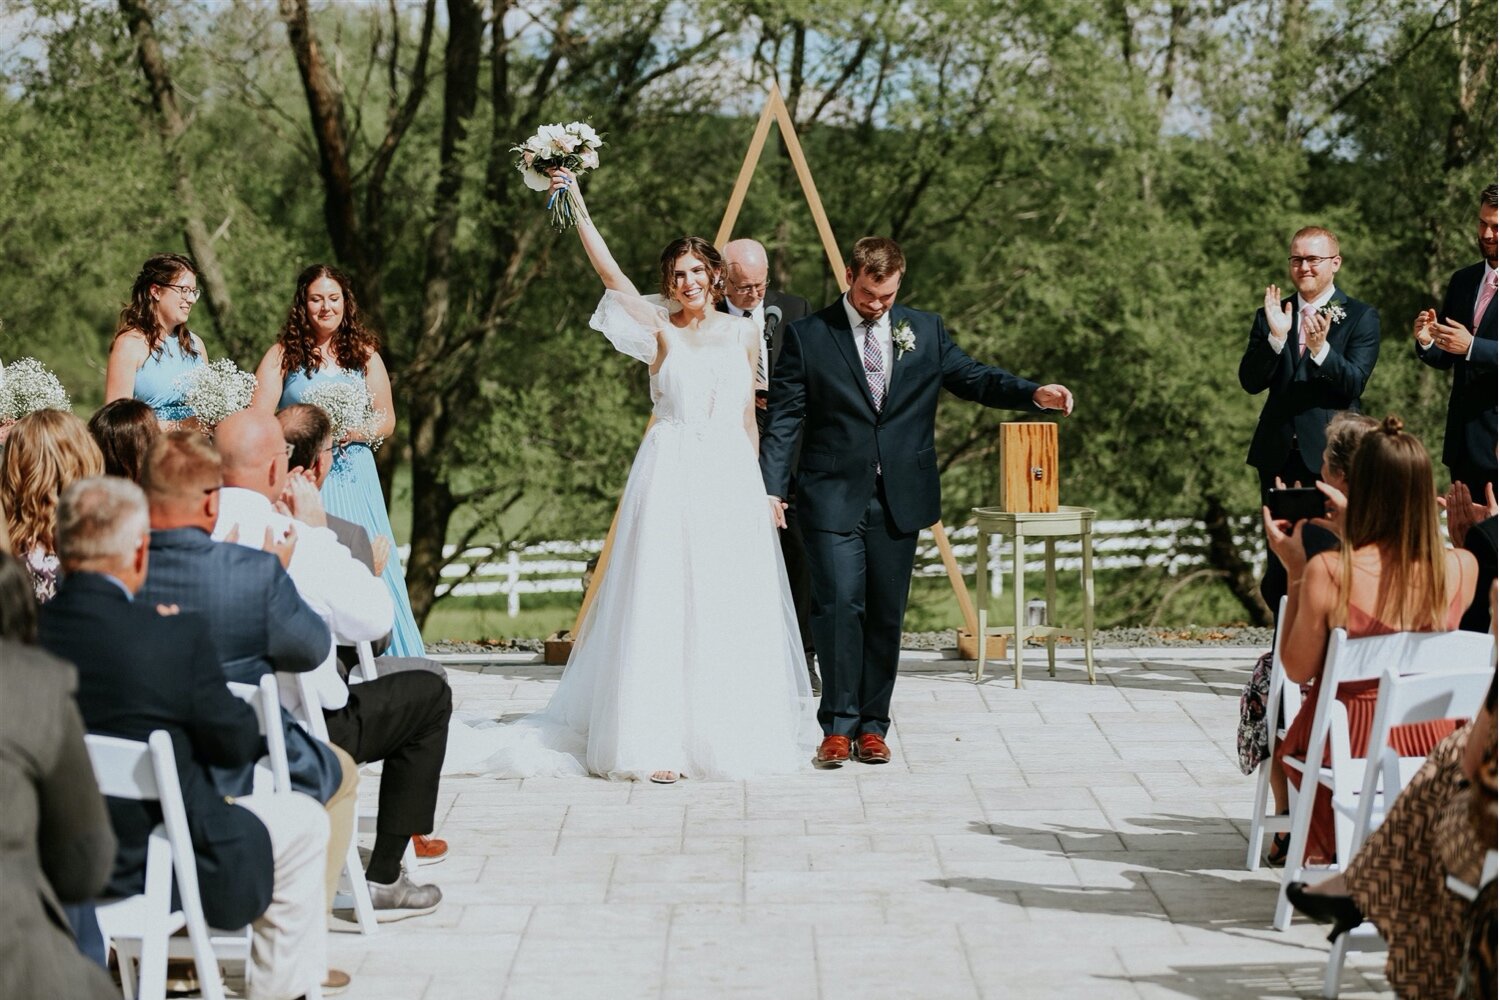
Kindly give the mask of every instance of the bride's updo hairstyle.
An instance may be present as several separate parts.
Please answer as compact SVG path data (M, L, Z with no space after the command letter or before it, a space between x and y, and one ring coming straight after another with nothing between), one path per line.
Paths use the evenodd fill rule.
M701 260L708 266L710 273L710 284L709 291L712 303L716 305L724 298L725 292L723 259L711 243L698 236L685 236L672 241L663 250L660 261L660 291L664 299L672 301L672 273L675 265L680 258L690 254Z
M1438 510L1431 462L1423 443L1405 431L1401 418L1391 415L1360 439L1351 463L1348 482L1348 507L1344 525L1342 591L1346 601L1352 585L1352 551L1374 545L1381 554L1380 586L1374 616L1385 622L1412 630L1442 628L1446 615L1445 549L1438 531Z

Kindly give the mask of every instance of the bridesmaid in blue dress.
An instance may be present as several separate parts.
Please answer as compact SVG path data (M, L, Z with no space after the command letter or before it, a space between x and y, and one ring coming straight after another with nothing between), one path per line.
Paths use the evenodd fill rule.
M332 381L363 382L382 418L371 434L382 439L392 433L396 422L389 376L378 351L379 339L363 326L348 276L328 265L313 265L300 274L290 312L275 344L268 351L256 369L257 385L253 406L269 413L301 401L314 386ZM349 433L336 444L334 466L321 491L327 512L360 525L374 538L383 537L390 542L390 555L382 575L397 608L390 655L409 657L424 656L422 638L411 611L403 573L371 447L360 433Z
M167 253L155 255L145 262L133 285L130 301L120 314L106 369L105 403L124 398L136 398L151 406L165 431L193 423L194 414L184 401L178 382L179 377L205 363L206 350L201 339L187 328L187 319L199 295L195 265L185 256Z

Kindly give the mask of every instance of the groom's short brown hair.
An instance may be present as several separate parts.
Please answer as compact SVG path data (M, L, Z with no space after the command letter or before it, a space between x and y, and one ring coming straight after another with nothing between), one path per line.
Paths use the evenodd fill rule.
M871 236L862 238L854 245L850 265L853 276L866 273L878 281L883 280L894 274L903 275L906 268L905 257L899 244L891 238Z

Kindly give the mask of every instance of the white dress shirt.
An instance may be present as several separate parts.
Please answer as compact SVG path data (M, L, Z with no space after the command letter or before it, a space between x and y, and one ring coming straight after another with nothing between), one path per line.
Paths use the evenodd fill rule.
M885 388L889 390L891 381L893 354L890 312L886 311L875 323L873 331L881 350ZM865 320L852 305L846 292L841 300L851 326L856 356L863 363L865 333L864 325Z
M338 645L379 640L393 628L395 613L394 603L385 585L339 541L331 529L300 523L278 512L264 495L246 489L226 486L220 490L220 511L212 537L221 541L238 526L238 544L260 549L268 526L274 538L280 538L295 524L297 538L288 573L303 600L324 619ZM346 704L348 692L331 658L313 672L312 680L325 707L336 710Z
M1309 302L1299 294L1295 297L1294 308L1297 313L1296 321L1297 329L1301 329L1303 310L1310 307L1315 310L1320 309L1331 301L1336 292L1336 286L1331 285L1314 300ZM1330 351L1329 342L1325 339L1320 349L1309 357L1316 364L1321 365ZM1291 334L1286 338L1277 338L1273 335L1268 337L1268 342L1275 353L1280 354Z
M771 367L765 333L764 298L752 310L746 311L736 306L726 298L725 305L729 314L733 316L750 318L754 322L758 337L760 360L760 371L764 372L768 381L771 373ZM758 382L756 388L764 389L769 387Z

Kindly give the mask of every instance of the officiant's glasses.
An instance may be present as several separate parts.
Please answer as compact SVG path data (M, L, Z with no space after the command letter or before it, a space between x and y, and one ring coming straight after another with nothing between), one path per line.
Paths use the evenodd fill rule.
M767 280L762 282L753 284L737 284L733 286L733 291L738 295L744 296L757 295L763 295L767 289L768 285Z

